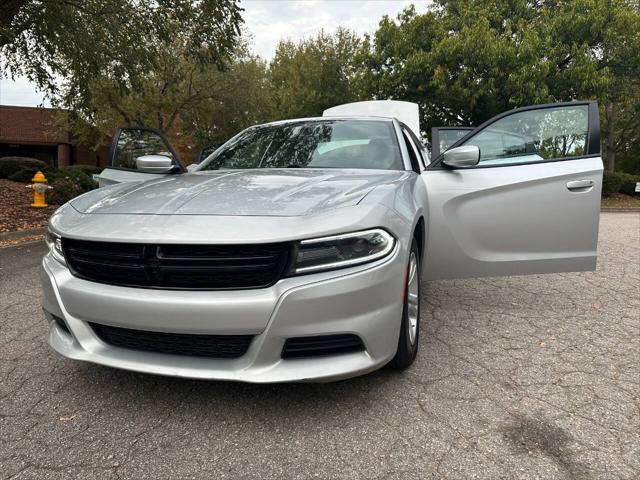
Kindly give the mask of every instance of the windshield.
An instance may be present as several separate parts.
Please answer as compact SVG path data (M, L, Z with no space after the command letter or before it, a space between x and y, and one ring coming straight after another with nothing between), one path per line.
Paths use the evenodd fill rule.
M272 168L341 168L402 170L402 163L398 146L391 121L343 120L313 120L261 126L250 128L216 151L204 162L198 170Z

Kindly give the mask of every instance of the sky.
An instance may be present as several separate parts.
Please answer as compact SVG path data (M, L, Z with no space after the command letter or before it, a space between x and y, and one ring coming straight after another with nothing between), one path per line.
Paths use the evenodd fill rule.
M253 52L269 60L273 57L279 39L298 40L311 37L322 29L332 34L340 25L361 34L375 31L379 21L385 14L394 18L404 7L414 4L419 13L426 11L428 2L424 0L241 0L241 5L245 10L243 14L245 32L250 34ZM7 79L0 80L0 105L48 106L43 96L27 78L17 78L13 80Z

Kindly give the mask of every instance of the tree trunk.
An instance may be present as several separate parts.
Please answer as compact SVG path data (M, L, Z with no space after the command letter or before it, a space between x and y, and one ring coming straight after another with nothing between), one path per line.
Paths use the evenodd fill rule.
M605 109L607 120L607 137L606 146L607 144L606 153L606 162L607 170L614 171L615 169L616 144L615 137L615 123L616 103L612 101Z
M611 172L615 171L615 158L616 154L615 149L607 152L607 170L611 171Z

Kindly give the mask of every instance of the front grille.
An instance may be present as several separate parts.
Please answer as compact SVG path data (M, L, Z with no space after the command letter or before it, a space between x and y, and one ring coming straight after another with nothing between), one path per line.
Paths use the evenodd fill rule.
M284 346L281 354L282 358L303 358L321 356L326 356L357 352L364 350L364 346L361 340L357 335L349 334L339 334L337 335L331 335L300 337L292 338L287 339Z
M101 324L90 323L91 327L101 340L110 345L127 349L150 352L179 355L214 358L231 359L240 357L246 353L253 337L252 335L211 335L185 334L145 331L109 326Z
M63 239L62 246L67 263L73 275L91 281L115 285L169 289L210 290L263 288L275 284L283 274L289 259L290 245L286 243L247 245L168 245L100 242Z

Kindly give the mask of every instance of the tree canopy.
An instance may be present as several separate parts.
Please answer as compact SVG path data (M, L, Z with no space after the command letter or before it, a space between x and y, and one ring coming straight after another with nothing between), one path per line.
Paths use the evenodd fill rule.
M360 46L360 39L353 33L340 27L333 36L322 31L314 37L297 43L285 39L278 44L274 58L270 65L270 78L273 89L275 111L284 118L300 117L320 115L325 108L357 100L353 81L355 70L354 57Z
M84 109L90 109L92 80L98 76L108 76L124 95L139 88L141 79L163 68L164 52L170 46L180 45L182 61L195 65L212 65L222 66L235 47L240 33L241 11L236 0L13 0L4 5L0 18L0 53L5 74L26 76L45 92L54 103L86 113Z
M626 170L635 170L640 152L640 8L637 0L435 0L423 15L410 6L393 19L383 16L374 34L361 36L340 27L335 33L322 32L298 42L281 40L270 63L253 55L240 35L241 9L234 0L10 0L0 9L0 54L10 75L26 75L46 92L54 105L66 108L66 121L78 135L111 133L118 124L145 124L170 133L176 140L200 145L223 140L251 124L277 119L320 115L329 106L364 99L400 99L420 104L422 131L428 135L432 126L476 125L505 110L524 105L579 99L597 99L600 103L604 155L609 168L614 169L617 157Z
M602 109L606 151L612 169L616 150L629 143L631 135L638 141L637 97L640 62L640 17L637 1L619 0L584 0L532 2L524 0L507 1L491 0L437 0L427 13L420 15L411 7L403 11L395 21L385 16L374 35L365 39L361 59L360 94L365 97L403 99L419 103L423 114L422 126L427 133L433 125L477 125L503 111L523 105L580 99L599 99Z

